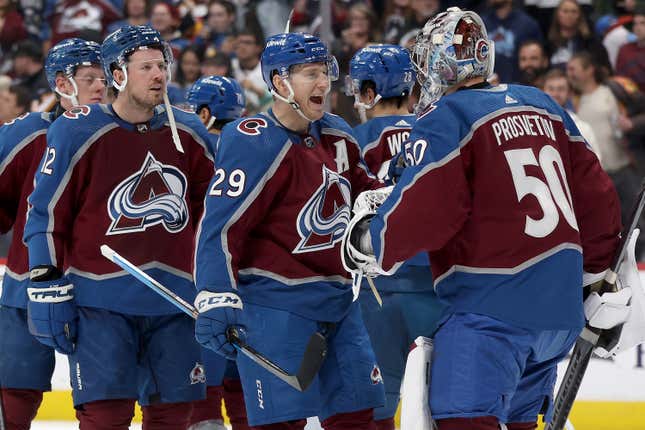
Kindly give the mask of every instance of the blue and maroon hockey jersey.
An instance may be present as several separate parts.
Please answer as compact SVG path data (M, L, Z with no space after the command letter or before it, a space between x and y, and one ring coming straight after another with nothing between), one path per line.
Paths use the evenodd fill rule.
M30 208L23 238L29 249L29 266L52 265L63 268L75 286L75 298L78 305L101 308L133 315L159 315L179 312L176 308L102 256L98 247L105 243L187 300L193 300L195 293L191 272L195 230L202 211L204 196L213 172L213 152L207 132L196 115L174 109L178 131L185 153L178 152L173 143L165 109L159 106L150 122L134 125L121 120L108 105L78 106L66 112L51 125L47 134L48 147L36 178L36 187L29 199Z
M408 165L389 199L380 207L370 226L374 249L378 260L386 270L422 250L428 250L438 296L451 304L454 311L484 314L528 328L565 329L583 326L582 291L583 271L597 273L608 267L618 242L620 227L620 208L613 185L568 115L545 94L534 88L511 85L465 89L443 97L418 119L405 146Z
M27 196L33 191L34 175L40 163L46 144L46 133L54 117L54 113L29 113L21 116L3 125L0 129L0 234L6 233L13 227L13 235L9 250L4 278L0 304L20 308L26 308L27 302L26 286L29 281L28 251L22 240L23 233L27 212Z
M361 150L361 155L366 165L371 172L387 183L390 179L388 175L390 160L401 151L410 134L411 129L416 120L416 115L389 115L370 119L366 123L356 126L353 130ZM398 292L428 290L433 288L429 265L428 253L423 251L409 259L391 276L380 276L374 280L376 286L379 291L385 291ZM367 282L362 282L362 288L369 289ZM428 282L417 282L420 278Z
M311 124L307 135L300 135L283 128L270 112L230 123L224 127L215 164L216 170L208 192L205 211L198 235L195 281L199 290L222 291L238 290L245 302L287 310L305 317L321 321L338 321L345 315L352 301L351 281L340 260L340 243L349 220L352 202L356 195L366 189L382 185L369 175L360 160L360 151L348 125L339 117L328 114Z

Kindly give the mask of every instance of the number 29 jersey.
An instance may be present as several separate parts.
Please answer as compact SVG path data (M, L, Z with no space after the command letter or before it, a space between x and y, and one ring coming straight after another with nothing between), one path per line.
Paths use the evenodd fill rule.
M482 85L445 96L418 118L404 149L408 165L390 197L379 210L370 227L376 257L386 270L422 250L428 250L438 296L449 303L454 311L484 314L522 327L540 329L567 329L583 326L582 293L583 271L593 275L608 268L617 245L620 228L620 209L615 189L593 153L566 112L546 95L535 88L512 85L493 87Z

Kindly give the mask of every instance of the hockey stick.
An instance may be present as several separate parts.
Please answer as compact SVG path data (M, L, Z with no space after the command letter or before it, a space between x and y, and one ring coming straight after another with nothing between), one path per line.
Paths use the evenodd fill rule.
M245 343L240 339L238 331L235 327L230 327L227 331L227 339L235 348L256 363L292 387L301 392L307 389L320 369L327 353L326 337L319 332L314 333L309 340L298 370L294 376ZM100 248L102 254L120 267L194 319L200 314L194 307L132 263L104 244Z
M591 357L596 346L602 346L607 350L611 349L620 337L622 325L606 330L601 330L587 325L582 331L576 343L563 379L554 403L554 414L551 422L546 425L545 430L562 430L566 423ZM639 193L636 204L632 212L629 224L621 234L621 241L617 252L610 268L605 276L600 292L612 292L616 290L616 282L618 270L626 252L629 240L640 219L645 203L645 180Z

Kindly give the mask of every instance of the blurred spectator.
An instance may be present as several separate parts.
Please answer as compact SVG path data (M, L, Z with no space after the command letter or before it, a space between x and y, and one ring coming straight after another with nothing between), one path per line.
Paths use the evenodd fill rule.
M121 18L121 11L115 8L113 4L107 0L57 0L52 14L47 20L51 25L51 33L50 42L52 46L64 39L74 37L79 37L89 40L93 40L100 43L106 33L109 24Z
M604 68L605 73L609 73L611 69L607 53L603 45L598 41L594 39L586 20L579 5L576 0L562 0L556 10L548 35L548 48L551 66L565 69L568 62L576 52L587 51L591 53L594 63Z
M385 5L384 32L383 39L385 43L398 44L400 40L406 32L408 32L412 24L412 20L413 12L410 6L411 0L388 0Z
M272 97L262 77L260 61L260 56L264 46L264 42L256 32L247 30L240 31L235 40L235 51L236 57L231 60L233 77L237 80L244 89L247 102L246 110L249 116L264 110L272 101Z
M48 32L49 30L48 26L44 25L44 21L45 15L50 13L48 9L53 9L54 4L51 4L51 0L18 0L18 9L21 13L24 21L25 28L31 38L38 40L46 40L49 36Z
M31 102L31 98L28 89L25 88L19 85L13 85L8 88L0 91L0 124L3 124L25 113L29 112Z
M536 21L521 10L514 6L513 0L488 0L490 8L481 15L487 29L489 38L495 42L495 70L501 82L519 82L520 76L518 65L518 50L521 44L528 40L542 41L542 34Z
M573 112L572 108L571 99L572 93L570 85L566 75L561 69L550 69L544 76L543 82L544 84L543 91L554 99L558 104L564 108L571 117L582 135L590 145L600 160L601 156L595 135L590 125Z
M265 38L276 34L284 32L286 21L292 9L292 2L288 0L257 0L254 4L255 8L255 13L262 32Z
M116 21L110 24L107 29L108 34L126 25L149 25L149 17L151 13L151 5L149 0L125 0L123 12L124 19Z
M638 86L641 92L645 92L645 5L637 10L633 17L633 26L632 28L637 40L633 42L625 44L620 50L618 56L616 64L616 74L628 77L634 81Z
M604 15L597 19L595 23L595 30L596 34L602 41L603 45L607 51L611 65L615 70L617 57L620 49L624 44L635 40L634 34L627 29L626 26L631 26L633 18L631 15L618 18L612 15Z
M204 47L204 52L214 55L215 52L222 51L228 54L232 53L233 48L232 44L235 27L236 11L234 4L227 0L211 0L208 6L208 14L206 20L206 24L202 29L201 34L195 39L194 43Z
M177 68L172 81L168 86L168 93L171 104L177 105L186 101L186 94L188 90L192 85L201 75L201 69L202 55L199 47L189 46L180 53L176 60Z
M0 63L11 51L12 45L27 38L28 34L25 28L22 17L16 10L14 0L0 0Z
M169 44L172 49L175 58L179 56L183 49L189 45L189 41L181 36L183 35L178 30L181 18L176 7L164 2L158 2L153 7L151 13L150 22L151 26L159 32L164 40Z
M341 72L348 70L349 62L356 51L368 45L368 43L380 40L377 31L377 18L373 11L365 4L361 3L357 3L350 8L348 17L347 26L341 33L341 38L334 41L332 45L332 50L338 61ZM412 0L413 2L419 0Z
M41 45L35 41L29 40L24 40L13 46L13 76L16 83L21 85L26 88L29 92L31 99L37 99L44 94L50 92L50 88L47 80L43 65L44 60Z
M201 76L210 76L214 75L219 76L232 77L232 72L231 59L227 55L222 52L219 52L214 55L209 57L207 56L203 61L201 65Z
M525 85L529 85L542 88L544 75L548 69L549 63L542 44L535 40L528 40L521 44L518 53L519 82Z
M524 4L527 13L528 13L537 20L543 34L547 34L551 25L555 11L561 0L525 0ZM578 3L581 7L585 16L588 17L592 14L593 10L592 4L592 0L579 0Z
M412 10L412 20L407 28L422 28L429 19L441 11L442 6L439 0L410 0L410 7Z
M612 180L620 199L622 211L622 219L623 225L627 225L630 210L640 185L640 180L627 152L625 147L621 144L622 138L622 132L619 127L619 108L616 99L607 85L602 84L603 80L603 70L594 63L591 55L585 52L581 52L574 55L569 61L567 68L567 74L573 87L580 95L576 111L579 117L592 127L597 140L601 164ZM645 241L639 239L639 244Z

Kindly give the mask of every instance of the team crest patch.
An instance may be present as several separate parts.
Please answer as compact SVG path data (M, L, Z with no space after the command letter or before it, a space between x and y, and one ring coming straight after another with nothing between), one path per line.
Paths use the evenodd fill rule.
M323 182L304 206L297 217L297 229L301 239L292 252L301 253L333 248L335 244L341 240L350 219L351 185L347 179L323 165L322 170Z
M160 224L169 232L177 233L184 229L188 222L189 214L185 198L187 187L187 181L185 175L176 167L159 163L149 151L141 169L118 184L112 192L108 201L108 212L112 222L105 235L125 234L144 231L150 227Z
M201 363L196 362L195 366L194 367L191 371L189 376L191 385L197 384L200 383L205 383L206 381L206 376L205 372L204 367Z
M482 39L481 39L476 42L475 51L475 56L476 60L480 63L482 63L486 61L489 55L489 50L490 48L488 42Z
M379 383L383 384L383 380L381 372L379 367L375 364L370 374L371 382L372 380L373 385L379 384Z

